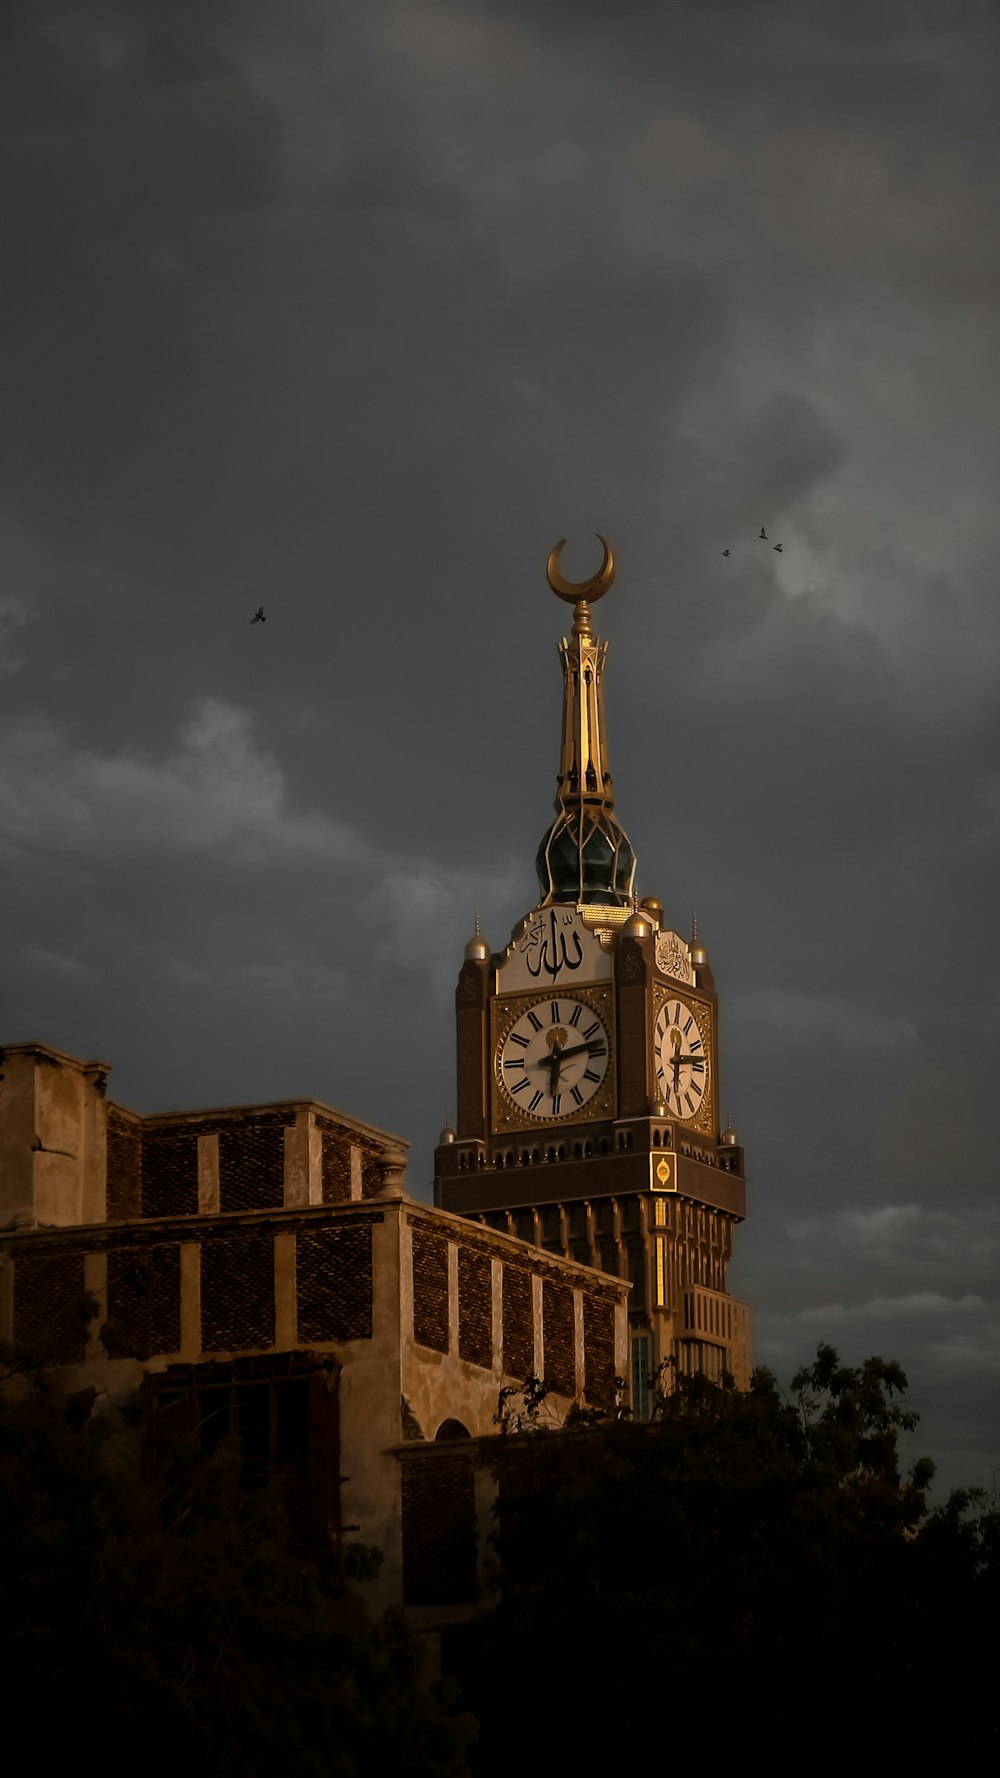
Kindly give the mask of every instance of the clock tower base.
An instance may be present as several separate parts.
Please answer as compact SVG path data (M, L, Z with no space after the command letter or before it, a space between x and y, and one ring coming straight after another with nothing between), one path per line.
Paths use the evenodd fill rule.
M649 1417L658 1380L669 1390L672 1374L731 1375L739 1388L749 1387L751 1359L750 1308L725 1292L733 1229L746 1213L741 1148L722 1143L715 1155L679 1151L667 1119L649 1118L617 1122L608 1138L572 1140L564 1157L532 1159L533 1150L510 1142L487 1160L486 1142L445 1140L436 1151L435 1205L530 1242L541 1249L631 1282L629 1309L632 1408L637 1419Z

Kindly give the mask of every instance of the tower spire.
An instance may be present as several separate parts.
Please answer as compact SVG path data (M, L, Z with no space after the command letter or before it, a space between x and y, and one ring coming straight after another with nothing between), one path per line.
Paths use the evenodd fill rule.
M572 638L562 638L559 649L563 673L563 713L560 763L555 804L556 818L541 842L536 863L542 895L540 904L561 903L629 905L633 898L635 860L630 843L613 812L615 799L607 758L602 678L607 648L593 633L590 605L605 594L614 578L615 564L610 545L598 534L605 555L600 570L586 582L568 582L559 571L559 556L566 539L560 540L548 557L547 575L551 591L574 607Z

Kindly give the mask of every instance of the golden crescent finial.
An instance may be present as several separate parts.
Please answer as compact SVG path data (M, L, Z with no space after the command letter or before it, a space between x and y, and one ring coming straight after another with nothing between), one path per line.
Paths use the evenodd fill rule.
M559 572L559 555L567 539L560 539L550 553L547 563L547 577L551 589L556 595L570 603L576 604L583 600L596 601L608 590L614 577L615 565L612 549L606 540L600 534L596 534L603 547L604 557L600 570L590 579L577 583L566 580Z

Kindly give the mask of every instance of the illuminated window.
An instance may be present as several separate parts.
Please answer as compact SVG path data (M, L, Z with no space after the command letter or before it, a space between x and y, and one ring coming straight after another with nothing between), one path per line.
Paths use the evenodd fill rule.
M631 1341L632 1375L632 1395L633 1415L636 1421L648 1421L650 1408L649 1347L649 1339L645 1336L636 1336Z

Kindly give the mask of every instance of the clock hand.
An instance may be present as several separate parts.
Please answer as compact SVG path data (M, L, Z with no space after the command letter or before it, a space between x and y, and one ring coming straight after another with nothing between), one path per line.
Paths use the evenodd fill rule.
M585 1052L591 1055L601 1040L595 1040L594 1042L578 1044L570 1048L561 1050L559 1053L561 1060L576 1056Z
M561 1062L565 1051L554 1045L546 1062L550 1070L549 1079L549 1098L555 1098Z

